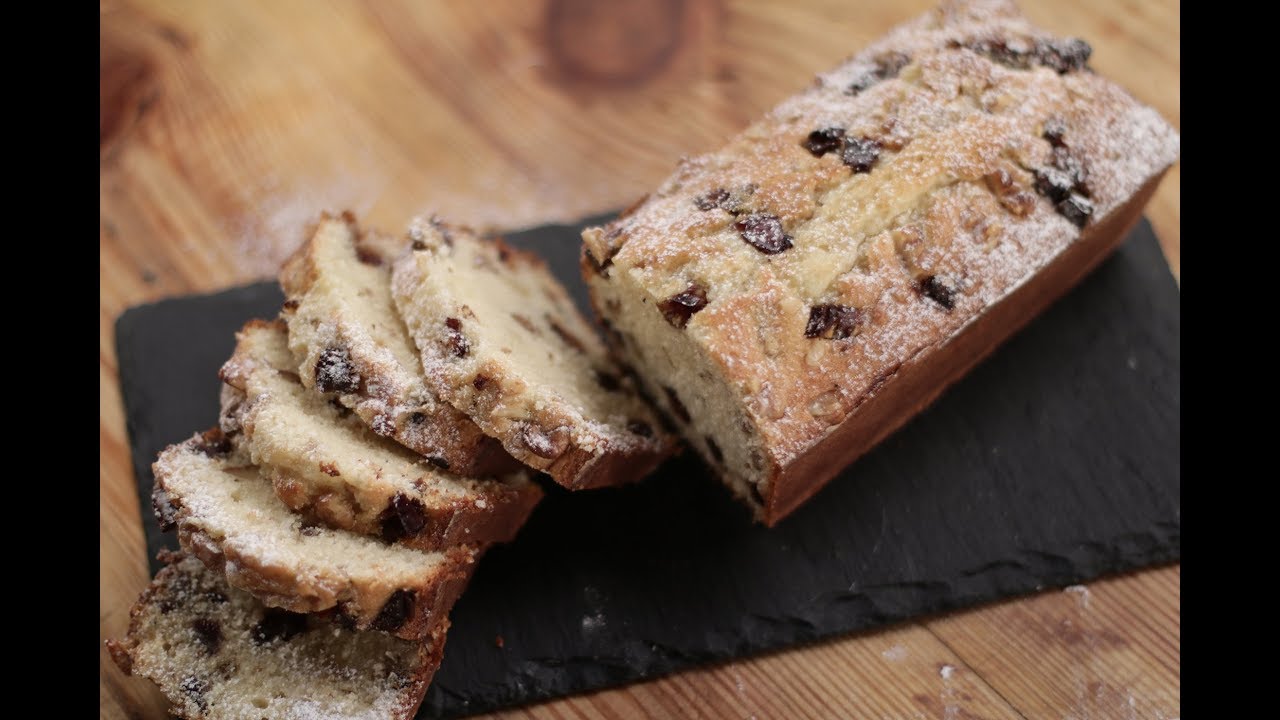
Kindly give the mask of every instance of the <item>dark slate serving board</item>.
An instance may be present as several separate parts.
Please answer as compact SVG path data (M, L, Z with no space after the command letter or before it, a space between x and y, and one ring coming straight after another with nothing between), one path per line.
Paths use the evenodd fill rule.
M843 473L805 506L772 530L752 524L747 513L690 456L672 462L638 486L573 494L554 488L513 544L490 550L454 612L445 661L424 703L422 717L452 717L652 677L693 665L726 659L1177 559L1180 554L1180 296L1150 227L1144 220L1116 256L942 397L937 404ZM150 462L162 447L216 423L219 366L232 350L234 331L249 317L274 315L282 299L274 284L262 283L207 296L179 298L131 309L116 324L120 372L140 496L149 509ZM511 242L540 251L583 304L586 294L577 270L577 229L552 225L510 236ZM146 522L149 551L175 543Z

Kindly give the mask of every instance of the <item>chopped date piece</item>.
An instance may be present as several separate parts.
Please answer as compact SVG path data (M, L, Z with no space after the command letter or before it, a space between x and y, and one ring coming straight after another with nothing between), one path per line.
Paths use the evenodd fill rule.
M1065 139L1066 127L1062 120L1057 118L1052 118L1044 124L1042 136L1046 140L1054 147L1065 147L1064 137Z
M695 206L700 210L707 211L720 207L729 199L730 193L724 188L718 188L699 196L694 199Z
M461 320L454 317L448 317L445 322L448 331L446 334L446 341L450 349L457 358L465 358L469 353L471 348L469 340L461 333Z
M706 294L706 289L696 284L692 284L686 290L667 299L658 304L659 309L667 321L676 328L684 328L692 316L707 306L708 302Z
M895 51L891 51L877 58L875 68L867 72L854 81L846 90L846 94L856 95L876 84L884 80L896 77L900 72L911 60L909 55Z
M219 650L223 639L220 625L217 621L207 618L198 618L192 622L192 628L196 635L197 639L208 655L215 655Z
M935 275L929 275L919 281L919 288L920 292L949 311L954 308L957 289L952 281L941 276Z
M772 255L780 253L792 247L792 237L785 233L779 218L770 214L754 213L735 223L734 227L739 231L743 240L765 255Z
M412 613L415 599L412 592L404 589L398 589L391 595L371 624L374 629L392 633L402 627Z
M845 92L849 95L855 96L876 84L880 79L875 71L870 71L860 76L851 83Z
M1036 181L1035 186L1037 192L1056 203L1066 199L1071 192L1075 184L1070 174L1056 168L1049 167L1040 169L1035 172Z
M343 347L328 347L321 351L314 371L316 387L323 393L337 392L342 393L353 393L358 391L361 379L352 361L348 350Z
M1036 42L1035 57L1039 64L1052 69L1061 74L1080 70L1086 67L1087 62L1092 52L1091 46L1083 40L1078 38L1069 38L1058 40L1040 40Z
M746 211L746 201L757 189L756 185L750 183L731 190L724 188L717 188L694 198L694 204L699 210L708 211L718 208L736 216Z
M845 133L844 128L834 127L826 128L812 131L801 145L816 157L821 157L828 153L837 151L841 148Z
M821 338L837 340L846 339L855 333L858 325L863 321L863 313L857 308L835 304L820 304L811 308L804 335L809 338Z
M851 168L854 173L860 173L869 172L878 160L882 146L880 142L873 139L863 137L859 138L845 137L841 156L843 163Z
M1093 204L1086 198L1078 193L1073 193L1066 198L1058 202L1055 207L1059 213L1080 228L1084 228L1092 214L1094 209Z
M1053 145L1051 166L1036 170L1036 191L1050 199L1058 212L1080 228L1084 227L1093 211L1093 205L1087 198L1092 194L1087 184L1088 172L1080 158L1072 153L1066 145L1054 140L1054 136L1060 137L1056 128L1046 125L1045 136Z
M1074 189L1086 196L1090 194L1087 188L1088 173L1083 161L1066 147L1054 147L1052 154L1052 163L1054 167L1067 174Z
M949 47L964 47L993 61L1011 68L1024 70L1031 68L1031 49L1013 48L1003 39L986 39L984 40L974 40L963 44L953 40Z
M261 621L254 625L250 632L251 640L257 645L263 645L277 640L286 641L307 630L307 619L305 614L292 612L277 608L266 608Z
M206 432L201 435L200 439L195 442L194 447L196 450L209 457L217 457L226 455L231 451L232 447L230 439L225 436L220 430L214 429L214 430Z
M620 390L622 386L620 378L611 373L596 369L594 373L596 381L602 388L608 392L616 392Z
M405 537L412 537L418 535L426 525L427 518L424 504L419 499L408 496L399 491L380 515L382 535L385 540L392 542Z
M382 266L382 259L380 255L365 247L357 246L356 251L357 259L360 263L376 267Z
M1013 69L1026 70L1038 65L1050 68L1061 74L1086 68L1092 50L1086 41L1076 38L1035 40L1028 48L1011 46L1006 39L994 39L978 40L965 43L953 42L950 47L963 47L982 55L993 61Z

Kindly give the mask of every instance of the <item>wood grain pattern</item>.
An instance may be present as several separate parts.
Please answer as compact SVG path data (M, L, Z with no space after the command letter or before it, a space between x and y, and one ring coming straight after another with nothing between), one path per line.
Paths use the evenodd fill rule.
M101 0L100 10L100 640L123 633L130 604L147 580L140 514L134 491L114 359L113 320L130 304L271 276L280 260L300 241L304 223L323 208L351 208L373 224L399 229L412 214L432 210L498 230L569 219L628 204L667 175L680 155L704 151L892 25L929 7L930 0L699 1L695 0L442 0L413 3L295 0L169 3L158 0ZM507 713L503 717L569 718L666 717L1177 717L1179 699L1179 569L1167 568L1093 584L1089 596L1056 592L961 614ZM1096 48L1092 65L1180 125L1180 23L1177 0L1023 1L1025 11L1043 27L1088 38ZM122 676L101 653L100 702L102 718L162 718L164 703L147 683ZM1148 210L1176 276L1180 274L1179 168L1172 169Z

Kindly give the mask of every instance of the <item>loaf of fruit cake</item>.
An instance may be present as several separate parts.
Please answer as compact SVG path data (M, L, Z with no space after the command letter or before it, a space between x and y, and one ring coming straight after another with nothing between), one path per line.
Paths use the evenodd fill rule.
M637 370L646 390L728 485L768 525L782 519L854 460L934 400L942 391L1086 274L1122 240L1179 150L1179 135L1159 114L1089 68L1090 46L1081 39L1056 37L1029 24L1013 4L1000 0L956 0L906 23L781 104L714 153L685 160L657 190L613 223L584 231L583 273L614 350Z

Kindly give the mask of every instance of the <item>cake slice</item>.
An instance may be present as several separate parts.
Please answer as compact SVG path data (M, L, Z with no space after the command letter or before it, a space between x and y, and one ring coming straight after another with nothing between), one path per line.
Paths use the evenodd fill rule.
M498 242L478 238L470 230L433 220L415 222L410 232L411 248L394 263L391 289L399 311L419 351L428 386L501 443L510 454L572 489L620 484L641 478L672 452L673 444L651 409L636 392L631 377L618 366L541 259Z
M495 474L516 469L519 465L465 415L437 397L425 386L417 353L396 311L389 290L389 266L405 242L374 231L361 232L350 212L337 216L324 215L307 241L284 263L278 278L287 298L283 315L288 322L290 347L301 383L355 411L356 415L379 435L391 438L427 458L438 467L465 475Z
M292 508L329 525L427 550L467 543L485 544L511 540L543 494L524 468L499 479L468 479L438 470L422 456L373 433L346 408L304 388L297 380L283 322L250 321L237 334L236 351L219 372L227 387L223 394L222 428L241 442L251 461L273 482L277 496Z
M471 546L458 546L438 552L424 552L351 533L310 524L276 498L269 480L216 428L163 451L154 465L153 506L162 529L177 527L182 548L224 574L231 585L250 592L267 605L297 612L338 611L359 629L376 628L410 640L426 637L443 619L470 577L478 552Z
M1010 1L952 1L896 29L790 98L713 153L690 159L631 211L606 226L584 230L583 273L612 342L689 442L763 521L771 525L786 516L850 463L916 414L974 365L1086 274L1122 240L1179 151L1179 135L1160 115L1087 67L1092 48L1081 39L1057 37L1032 26Z
M266 607L247 593L228 586L224 578L190 556L174 553L162 557L167 563L133 607L127 637L106 643L113 659L125 673L151 679L171 702L173 714L186 720L314 720L408 720L413 718L442 659L446 625L421 642L406 641L378 632L357 632L323 618Z

